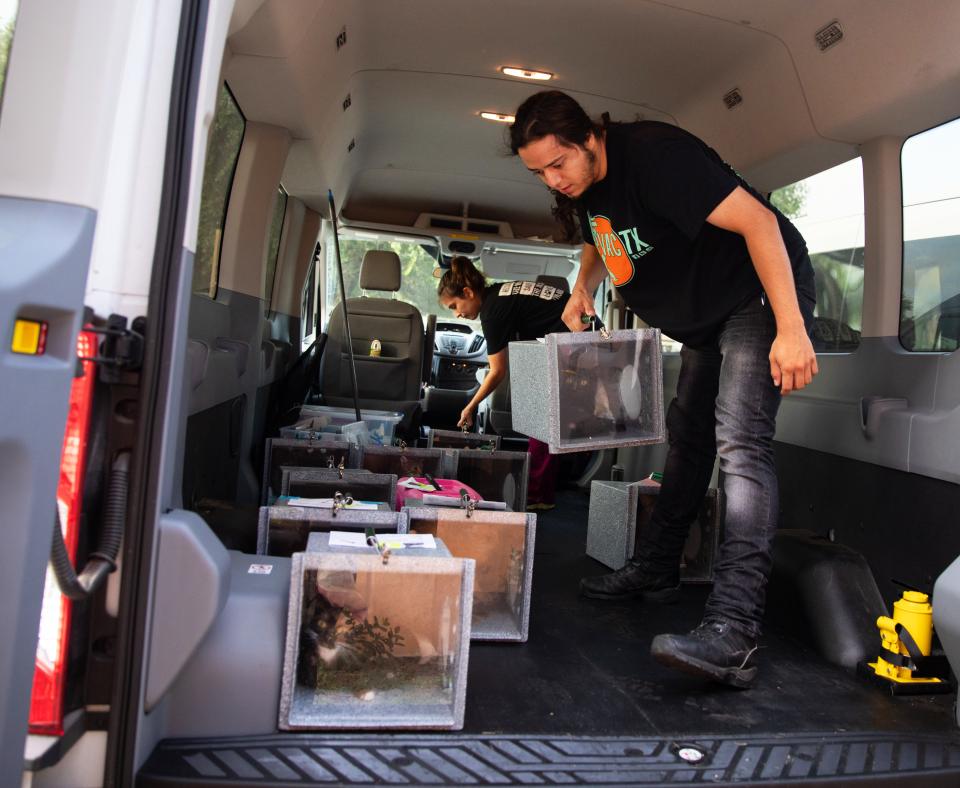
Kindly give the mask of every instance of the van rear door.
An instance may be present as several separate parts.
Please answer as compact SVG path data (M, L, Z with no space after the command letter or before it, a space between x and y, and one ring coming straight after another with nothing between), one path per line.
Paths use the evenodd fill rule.
M148 358L155 358L166 293L178 291L176 283L152 290L152 279L176 276L168 261L189 262L183 242L191 151L193 147L195 94L180 87L198 85L200 64L193 56L205 33L203 3L162 0L29 0L17 10L0 111L0 322L0 504L3 508L3 548L0 552L0 675L0 785L20 785L45 573L57 508L58 469L71 385L77 366L77 338L85 313L105 319L115 314L128 325L146 316ZM124 558L143 524L142 519L128 519ZM134 455L134 480L148 478L148 468ZM130 489L132 509L147 497L135 484ZM102 745L95 768L103 769ZM18 4L6 2L0 12Z

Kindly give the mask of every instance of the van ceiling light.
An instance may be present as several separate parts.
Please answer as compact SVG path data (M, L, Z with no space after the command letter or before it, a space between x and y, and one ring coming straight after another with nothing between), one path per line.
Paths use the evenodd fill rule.
M723 95L723 101L727 109L733 109L743 102L743 97L738 88L734 88Z
M844 35L843 29L839 21L835 20L816 32L815 37L817 45L821 52L825 51L841 41Z
M549 72L531 70L515 67L503 67L499 70L505 75L530 80L544 81L552 79L554 75Z
M512 123L516 120L514 115L497 113L489 111L483 111L479 113L482 118L493 121L507 123Z

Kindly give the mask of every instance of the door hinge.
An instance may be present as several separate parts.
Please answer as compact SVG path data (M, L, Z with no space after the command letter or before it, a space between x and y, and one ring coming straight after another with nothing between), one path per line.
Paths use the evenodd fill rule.
M92 361L98 364L101 380L106 383L119 383L121 372L138 370L143 363L145 318L141 317L135 318L131 327L127 329L127 318L113 313L107 319L105 323L100 325L87 321L84 329L103 336L96 356L82 359Z

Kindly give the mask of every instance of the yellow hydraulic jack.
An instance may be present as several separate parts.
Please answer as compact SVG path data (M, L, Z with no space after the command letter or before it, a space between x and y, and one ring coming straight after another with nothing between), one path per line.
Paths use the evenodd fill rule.
M875 662L867 663L868 668L872 669L872 676L888 684L893 694L912 694L950 692L952 688L947 680L948 670L946 660L942 657L931 655L933 633L932 608L927 594L914 590L908 590L894 603L893 617L880 616L876 622L881 634L882 650Z

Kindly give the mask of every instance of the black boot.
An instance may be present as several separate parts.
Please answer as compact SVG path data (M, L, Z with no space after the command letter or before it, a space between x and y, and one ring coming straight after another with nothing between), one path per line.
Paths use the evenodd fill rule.
M734 628L729 621L717 619L702 623L687 635L657 635L652 642L651 654L658 662L690 674L703 677L739 688L747 688L756 676L757 670L756 660L757 640Z
M604 575L582 578L580 582L580 593L588 598L614 600L625 600L640 597L646 600L666 603L675 601L679 595L679 571L664 574L648 570L640 561L630 560L623 568Z

